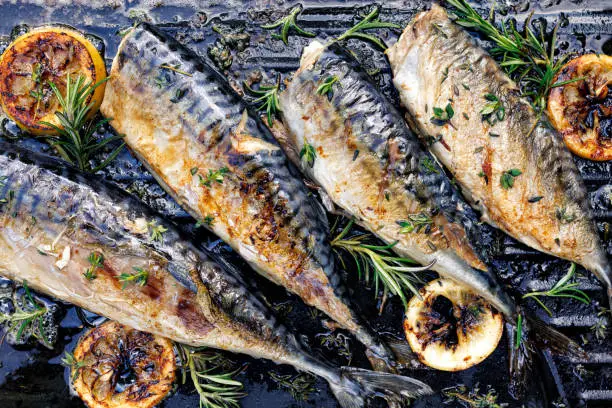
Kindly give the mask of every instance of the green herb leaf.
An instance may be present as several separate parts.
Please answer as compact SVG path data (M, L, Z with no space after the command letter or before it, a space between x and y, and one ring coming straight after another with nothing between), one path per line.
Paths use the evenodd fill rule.
M285 45L288 45L288 39L289 33L292 29L299 35L307 37L315 37L314 33L306 31L298 26L296 19L299 13L300 14L302 10L302 6L300 5L291 10L287 16L283 17L271 24L263 25L262 24L261 28L269 30L281 27L280 34L273 34L272 36L273 38L282 40Z
M279 101L278 96L280 89L281 78L278 74L275 85L260 85L258 90L253 90L245 81L243 84L244 89L250 94L256 97L253 101L255 103L261 103L256 109L266 111L269 126L273 126L273 118L278 112L282 111Z
M517 177L523 173L518 169L511 169L502 173L501 177L500 178L500 184L502 188L507 190L513 187L514 185L514 181L515 177Z
M452 107L451 103L448 103L444 109L437 107L433 107L433 116L431 117L431 121L439 125L441 125L448 122L452 119L454 115L454 111Z
M401 28L399 25L380 21L378 17L380 10L378 6L377 6L361 21L338 37L335 41L339 41L351 38L364 40L372 43L379 47L382 51L387 49L386 44L380 39L373 35L364 33L363 31L374 29L389 28L397 29Z
M213 181L219 184L222 184L224 179L225 175L229 173L229 169L226 167L222 167L219 169L214 171L209 168L208 173L205 178L201 175L199 175L199 180L201 186L211 187Z
M124 273L120 274L117 278L119 282L123 282L122 290L124 289L130 284L135 284L139 286L145 286L147 283L149 275L148 271L142 268L138 267L133 267L134 273Z
M433 223L432 218L423 212L408 215L408 219L397 222L401 226L400 233L410 233L414 232L418 233L422 231L429 233L432 227Z
M317 89L317 94L322 95L327 95L327 96L330 101L333 96L333 85L338 81L338 77L334 75L335 76L329 76L323 80L321 84Z
M304 143L302 148L299 154L300 158L301 159L305 161L307 165L311 168L315 165L314 164L316 157L316 152L315 148L304 139Z

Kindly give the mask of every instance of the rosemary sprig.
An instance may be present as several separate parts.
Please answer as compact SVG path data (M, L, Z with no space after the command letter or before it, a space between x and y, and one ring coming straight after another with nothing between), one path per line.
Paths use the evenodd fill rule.
M242 383L232 378L241 370L236 370L228 372L222 361L223 357L219 353L175 343L179 355L182 362L183 384L185 384L188 374L199 396L199 404L200 408L240 408L239 399L245 396Z
M302 10L302 5L297 5L299 6L293 8L288 15L279 19L273 23L261 26L261 28L266 29L274 29L281 26L280 34L273 33L272 36L273 38L282 40L285 45L288 45L288 38L290 30L292 29L299 35L312 38L315 37L316 34L307 31L298 26L296 19Z
M380 39L377 36L365 33L363 31L374 29L387 28L398 29L402 27L393 23L383 22L378 19L380 8L377 6L362 20L337 38L336 41L339 41L351 38L364 40L373 43L381 49L386 51L387 47L386 44Z
M547 42L543 28L537 34L529 27L531 17L525 22L523 33L519 32L512 21L505 21L501 23L501 30L494 26L490 21L483 18L464 0L447 0L449 4L454 7L457 18L455 22L460 25L481 32L488 39L495 43L495 47L490 50L493 57L497 59L501 67L518 82L522 85L522 93L526 96L531 97L534 103L534 107L541 113L546 107L546 100L551 89L555 87L584 79L578 78L558 84L553 83L555 77L569 56L555 57L556 41L558 23L554 28ZM489 14L493 15L493 8Z
M276 82L274 85L260 85L258 90L253 89L245 82L243 82L243 86L247 92L256 97L258 97L252 101L255 103L262 103L256 108L259 110L266 110L269 127L273 125L273 118L278 112L282 111L279 101L278 96L280 89L281 78L278 74Z
M85 172L96 172L105 167L117 156L125 144L123 143L110 153L103 162L92 168L91 160L103 147L114 141L122 139L120 135L108 137L101 140L95 137L94 133L111 120L107 118L96 122L88 121L86 117L94 105L94 101L87 103L89 96L109 78L106 78L94 84L86 82L86 78L80 75L74 81L68 73L66 80L65 96L63 96L55 83L49 83L63 110L54 113L59 120L60 126L44 121L39 122L56 130L58 134L45 136L62 157L66 161Z
M145 286L147 283L149 275L148 271L142 268L138 267L133 267L134 273L122 273L117 277L118 281L123 283L122 289L124 289L131 283L135 284L139 286Z
M300 159L305 161L307 165L311 168L315 165L314 164L317 154L316 156L316 151L314 147L309 143L305 140L304 139L304 144L299 154Z
M406 266L417 264L414 260L395 255L390 251L396 243L387 245L372 245L367 243L368 234L354 234L347 237L355 221L351 219L341 233L332 240L331 244L334 250L341 249L352 256L358 271L359 278L364 280L368 285L373 278L376 294L379 290L379 286L383 286L383 300L390 293L397 295L406 307L409 298L405 291L407 290L420 297L415 283L423 281L415 274L430 268L435 262L425 266Z
M44 327L44 323L43 319L45 314L49 311L47 307L36 302L31 293L27 282L24 280L22 284L25 292L25 295L22 301L23 305L16 305L16 309L13 313L7 314L0 312L0 324L5 325L5 335L10 332L15 332L15 341L20 342L23 336L24 332L28 331L37 339L42 341L46 345L50 347ZM27 310L24 306L27 302L30 306Z
M550 289L546 291L536 291L525 294L522 297L523 299L532 298L552 317L552 313L548 307L538 298L543 297L552 297L569 298L577 300L585 304L590 304L590 298L584 291L575 288L580 284L576 282L570 282L575 274L576 266L573 262L566 274Z

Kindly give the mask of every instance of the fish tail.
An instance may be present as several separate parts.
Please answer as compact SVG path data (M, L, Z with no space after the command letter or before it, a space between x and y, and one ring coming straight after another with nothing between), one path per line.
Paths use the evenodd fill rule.
M390 405L395 403L400 404L405 398L412 398L432 394L433 390L426 384L413 378L387 373L378 372L362 369L350 367L342 367L340 370L340 376L338 380L334 381L330 381L330 387L342 408L358 408L365 407L368 397L378 396L382 396Z
M506 323L509 345L509 363L510 381L508 387L508 391L514 398L521 399L533 384L535 364L534 363L538 353L546 348L555 354L578 358L586 358L586 353L578 344L562 333L553 328L535 316L526 315L520 324L512 323Z

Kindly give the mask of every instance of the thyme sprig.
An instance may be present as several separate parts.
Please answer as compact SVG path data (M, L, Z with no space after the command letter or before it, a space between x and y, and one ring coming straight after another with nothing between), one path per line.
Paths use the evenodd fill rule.
M339 41L352 38L364 40L372 43L381 49L386 51L387 46L381 39L374 35L365 33L362 31L384 28L398 29L402 27L394 23L380 21L379 17L380 8L377 6L366 16L358 23L336 38L336 41Z
M590 304L590 298L586 293L581 290L576 288L580 284L576 282L572 282L572 278L575 276L576 264L572 263L566 274L550 289L546 291L534 291L523 295L522 299L532 298L546 311L548 315L552 317L552 313L548 307L540 300L540 297L548 297L569 298L577 300L585 304Z
M276 82L274 85L260 85L257 90L252 89L246 82L243 82L244 89L251 95L257 97L252 102L261 104L256 109L266 111L269 126L273 126L273 118L278 112L282 111L278 97L280 90L281 78L278 74Z
M281 27L280 34L273 33L272 36L273 38L282 40L285 45L288 45L288 39L289 33L292 29L299 35L312 38L316 36L316 34L307 31L301 28L297 23L296 19L303 9L301 5L299 5L290 10L288 15L279 19L273 23L261 26L261 28L269 30Z
M305 401L309 399L310 395L316 391L315 385L316 383L316 377L308 373L299 373L295 375L288 374L284 375L278 374L273 371L269 371L268 374L277 384L289 391L293 398L299 401Z
M399 233L408 233L424 231L424 232L428 233L431 228L433 221L431 217L423 212L413 214L409 214L406 220L399 221L398 223L401 228Z
M123 143L112 151L101 163L92 168L91 161L108 143L123 139L120 135L107 137L101 140L94 136L95 132L112 119L106 118L96 122L87 120L87 117L95 102L86 103L91 94L109 78L106 78L94 84L88 82L84 76L80 75L74 81L68 73L66 80L65 94L64 96L55 83L48 83L60 103L62 110L54 113L59 120L60 126L44 121L39 122L52 128L59 134L45 136L49 142L67 162L77 167L82 171L95 173L105 167L116 158L126 143Z
M378 295L381 285L383 289L383 300L390 293L397 295L406 307L409 298L405 290L407 290L420 297L419 293L414 283L423 283L416 273L429 269L435 262L425 266L406 266L417 264L414 260L393 254L391 250L396 243L385 245L375 245L367 243L370 236L366 234L349 234L354 223L352 219L341 232L332 240L331 244L335 251L342 250L351 255L357 268L359 278L364 280L369 285L373 279L375 291Z
M104 258L102 254L95 252L91 252L88 257L88 261L91 267L86 268L83 275L86 279L90 281L97 278L96 270L103 268Z
M74 354L65 351L64 357L61 360L62 365L66 366L72 371L74 371L72 378L73 383L77 379L79 375L81 370L88 365L85 361L79 361L75 358Z
M227 371L221 354L202 348L195 348L181 344L175 343L182 363L183 384L185 384L187 379L187 373L199 396L199 408L240 408L239 400L246 395L242 390L244 385L240 382L232 378L241 370Z
M511 20L502 22L500 30L490 21L482 17L464 0L447 0L449 4L454 7L454 12L457 16L456 23L464 27L476 30L480 32L496 46L489 51L507 73L521 85L523 95L532 98L535 109L541 112L546 108L546 101L549 93L552 88L581 80L584 78L577 78L559 83L554 83L554 78L569 56L555 57L558 23L554 28L547 42L543 26L537 34L529 26L531 22L531 17L525 22L523 33L519 32ZM489 14L493 15L493 8Z
M467 386L461 385L442 390L443 395L448 398L444 403L449 403L455 401L466 403L469 407L478 408L502 408L508 405L503 403L501 404L497 403L498 396L495 390L490 388L488 389L486 394L481 394L478 385L475 386L473 390L468 391Z
M25 293L23 300L24 305L16 305L16 309L13 313L7 314L0 312L0 324L5 325L5 335L10 332L15 332L15 342L20 342L25 332L28 331L37 339L41 341L46 345L50 347L44 327L44 316L49 311L47 307L38 303L33 297L26 281L22 283ZM29 308L23 307L27 301Z
M149 275L148 271L142 268L138 267L133 267L134 273L121 273L117 278L118 281L123 283L122 289L124 289L130 284L135 284L142 287L146 285L148 280Z

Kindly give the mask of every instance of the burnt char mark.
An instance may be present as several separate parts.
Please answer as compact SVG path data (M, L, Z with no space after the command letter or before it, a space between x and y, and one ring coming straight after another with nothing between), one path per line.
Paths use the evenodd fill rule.
M200 310L197 304L197 301L194 293L186 289L184 289L179 297L176 311L177 315L188 329L200 334L205 334L214 329L214 325L210 322L207 319Z

